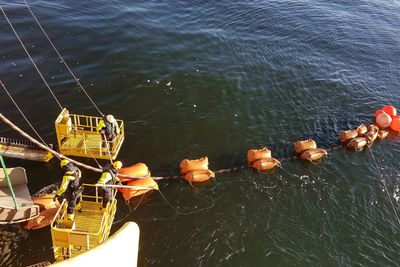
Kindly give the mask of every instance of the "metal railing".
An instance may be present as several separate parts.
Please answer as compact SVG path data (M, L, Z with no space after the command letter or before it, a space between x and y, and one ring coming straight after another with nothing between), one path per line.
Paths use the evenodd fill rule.
M67 109L63 109L63 110L55 121L57 140L60 152L67 155L86 157L94 157L104 159L110 158L115 159L121 147L124 140L124 122L121 120L116 120L118 125L119 133L114 140L106 142L97 129L97 126L102 118L100 117L74 114L70 114ZM108 149L106 146L108 143Z
M102 211L98 210L97 213L102 215L101 220L93 220L93 212L85 214L85 211L77 215L89 225L98 224L92 229L99 229L95 232L76 230L72 227L65 227L65 222L67 222L67 201L64 199L52 222L51 226L51 230L55 260L58 261L69 258L82 253L102 243L108 238L116 210L116 201L115 197L118 190L112 189L112 199ZM95 191L93 195L82 194L81 197L82 209L85 209L85 203L98 203L99 208L103 199L99 195L97 186L90 184L84 184L84 187L94 187Z

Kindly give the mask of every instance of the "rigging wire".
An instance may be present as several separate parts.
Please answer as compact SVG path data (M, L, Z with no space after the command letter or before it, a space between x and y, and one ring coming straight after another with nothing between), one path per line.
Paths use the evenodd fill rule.
M122 218L118 220L113 222L112 225L118 224L119 223L127 218L132 212L136 211L136 210L139 206L144 198L145 194L142 194L141 198L138 202L136 206L132 209L130 205L130 201L125 201L126 206L129 208L129 212L122 217Z
M5 12L3 8L0 5L0 8L3 14L12 30L19 41L25 52L28 56L32 63L42 79L45 84L52 95L62 111L63 109L63 108L59 101L51 89L49 85L32 58L30 54L26 48L24 44L20 38L18 34L14 28L11 22Z
M32 16L43 33L61 60L61 61L65 66L68 70L80 88L85 94L100 114L101 116L105 116L104 115L100 110L93 100L89 95L82 85L79 80L72 71L71 69L54 44L40 23L35 14L34 14L26 0L24 0L26 6L30 12Z
M9 92L5 86L5 85L0 79L0 83L2 87L6 93L12 101L20 113L26 121L31 128L42 142L44 144L48 147L49 147L48 145L39 134L30 122L18 105ZM56 154L55 156L59 159L60 159Z

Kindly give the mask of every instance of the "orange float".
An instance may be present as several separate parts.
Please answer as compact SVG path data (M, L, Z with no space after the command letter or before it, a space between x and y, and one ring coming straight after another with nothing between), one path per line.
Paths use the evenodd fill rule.
M348 148L354 150L359 150L363 149L363 148L367 143L367 139L364 137L358 137L349 141L349 143L347 145Z
M27 222L24 227L28 230L34 230L46 227L46 226L50 225L53 219L59 208L57 207L53 207L55 208L52 208L45 210L39 214L39 216Z
M208 157L204 157L202 158L193 160L185 159L181 161L180 166L180 170L182 175L184 179L190 182L203 182L210 179L211 178L215 177L215 176L214 172L210 171L208 167Z
M151 176L151 174L146 164L142 163L138 163L128 167L119 169L118 172L120 174L139 177L147 177ZM127 182L132 181L132 179L121 177L118 178L122 181L120 182Z
M143 189L122 188L120 190L124 199L127 201L134 197L144 194L152 190L159 190L158 184L151 178L147 178L134 180L132 180L125 185L129 186L142 187ZM130 174L128 174L132 176L134 175Z
M365 134L365 138L367 139L367 143L370 144L374 141L375 141L378 136L378 132L380 131L377 131L374 129L370 131Z
M392 121L392 117L389 114L385 113L380 113L376 118L376 124L381 128L386 128L390 126Z
M373 124L372 124L368 126L367 129L369 131L374 130L379 131L380 129L377 125Z
M394 116L394 117L390 126L390 129L394 130L392 131L400 132L400 116Z
M319 148L315 148L317 149L311 149L307 150L301 154L301 159L306 160L312 161L317 160L328 154L326 150Z
M344 131L340 132L339 136L340 140L341 143L345 143L351 139L352 139L358 136L358 131L356 130L346 130L348 131Z
M301 154L306 150L310 149L314 149L317 148L315 140L309 139L308 140L298 141L294 144L296 153Z
M375 120L377 116L383 113L387 113L382 109L378 110L374 113Z
M271 158L271 151L265 147L264 148L258 149L254 149L248 150L247 156L248 158L248 163L251 164L260 159Z
M199 159L193 160L185 159L181 161L180 166L181 174L184 175L192 171L197 170L208 170L208 157L204 157Z
M191 182L203 182L215 177L215 173L209 170L194 170L185 174L183 178L188 181Z
M41 196L36 198L35 198L32 200L34 205L38 205L40 209L40 211L42 211L57 207L59 206L59 204L58 202L54 202L53 199L55 195L56 194L45 194Z
M383 108L382 110L392 117L393 117L397 115L397 111L396 111L395 107L391 106L392 105L388 105L384 107Z
M126 201L130 200L133 197L141 195L151 190L158 190L158 185L151 177L150 179L151 174L146 164L142 163L138 163L128 167L119 169L118 172L120 174L139 177L147 177L140 179L135 179L120 177L121 182L127 182L126 185L131 186L143 187L143 189L125 188L118 189Z
M264 171L269 170L277 166L280 166L280 161L274 158L264 158L256 160L254 163L253 162L250 166L260 171Z
M359 137L360 137L367 133L368 131L367 127L363 124L362 123L359 127L358 126L356 130L357 132Z
M378 139L381 140L387 137L387 136L389 132L385 130L379 130L378 133Z

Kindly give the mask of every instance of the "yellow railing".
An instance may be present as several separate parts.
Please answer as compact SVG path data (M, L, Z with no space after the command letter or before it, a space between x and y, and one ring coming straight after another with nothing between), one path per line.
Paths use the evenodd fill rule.
M100 210L102 199L98 193L98 187L88 184L84 184L85 187L95 187L95 193L92 195L82 195L81 200L82 212L75 212L74 220L71 221L67 220L67 204L66 200L63 201L51 224L51 230L55 260L60 261L80 254L102 243L108 238L116 210L116 205L117 201L115 198L117 191L112 188L112 199L107 205L105 209Z
M119 131L120 132L113 141L108 141L108 149L103 143L104 141L101 135L97 130L97 125L102 118L93 116L70 114L68 110L64 108L55 121L55 125L58 145L60 153L67 155L83 157L93 157L103 159L116 158L124 140L124 124L122 120L116 120L118 125Z

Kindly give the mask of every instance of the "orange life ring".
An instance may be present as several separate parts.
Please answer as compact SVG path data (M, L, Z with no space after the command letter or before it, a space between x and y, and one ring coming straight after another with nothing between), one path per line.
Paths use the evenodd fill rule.
M351 139L352 139L358 136L359 132L358 134L358 128L357 130L353 130L341 131L339 135L340 141L341 143L345 143Z
M260 171L264 171L269 170L275 167L280 165L280 161L274 158L263 158L257 160L252 164L250 165L254 168Z
M204 157L202 158L193 160L185 159L181 161L180 166L181 174L184 175L192 171L197 170L208 170L208 157Z
M264 148L258 149L254 149L248 150L247 154L248 162L249 164L253 164L256 161L260 159L271 158L271 151L265 147Z
M367 127L363 124L362 123L359 127L358 126L356 130L357 132L359 137L360 137L367 133L368 131Z
M296 153L301 154L306 150L311 149L316 149L317 147L316 142L314 140L310 139L302 141L298 141L294 144Z
M317 160L328 154L327 151L321 148L317 148L313 149L310 149L303 152L300 157L302 158L300 159L312 161Z
M367 139L364 137L358 137L349 141L349 143L347 145L348 148L354 150L361 150L367 143Z
M184 179L190 182L203 182L215 177L215 173L209 170L194 170L187 173L183 176Z
M139 187L148 188L149 189L140 189L124 188L120 189L121 192L124 199L127 201L134 197L144 194L151 190L159 190L158 184L151 178L146 178L142 179L132 180L131 181L126 184L126 185L131 186L135 186Z
M141 177L147 177L151 176L151 174L146 164L142 163L138 163L128 167L119 169L118 172L120 174L128 175L132 176ZM129 178L119 177L120 181L123 182L128 182L133 180Z

